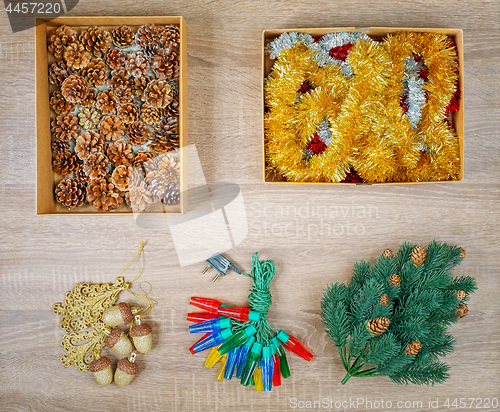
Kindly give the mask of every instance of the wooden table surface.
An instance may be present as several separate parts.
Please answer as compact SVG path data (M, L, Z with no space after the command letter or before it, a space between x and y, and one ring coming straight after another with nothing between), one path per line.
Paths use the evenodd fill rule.
M343 401L346 409L372 410L390 401L395 410L453 409L454 398L476 398L465 405L485 406L485 398L500 398L499 248L500 102L500 3L496 0L397 0L237 1L182 0L116 1L81 0L69 15L183 15L188 25L189 141L196 147L206 180L232 182L240 187L246 211L234 225L243 231L248 221L248 233L243 241L225 253L242 269L250 271L252 253L259 250L261 258L275 259L278 273L272 285L273 303L268 316L274 326L283 328L303 340L316 356L310 363L289 355L292 376L270 393L257 392L234 381L219 382L215 378L216 371L203 368L204 354L192 356L186 351L195 338L187 332L186 314L190 295L219 298L232 304L245 304L250 284L247 278L232 274L214 283L201 275L205 262L180 267L170 227L160 221L142 225L131 216L59 217L35 215L35 149L34 29L12 34L5 12L0 13L1 102L0 107L0 259L0 409L11 411L92 411L239 410L248 411L301 409L316 401ZM261 174L260 75L262 29L337 26L451 27L464 29L465 65L465 180L457 183L410 186L297 187L264 185ZM451 366L451 379L437 387L397 386L385 378L352 379L342 387L343 370L337 352L324 333L318 310L323 287L332 282L347 280L355 259L373 260L385 247L395 249L404 240L425 244L434 238L465 247L468 256L455 272L476 276L480 288L470 301L470 314L450 329L456 340L456 351L445 359ZM143 280L149 281L159 302L148 320L154 328L154 349L138 360L141 370L131 387L98 387L91 375L63 368L58 359L64 353L58 344L63 334L51 309L76 282L112 282L137 252L142 239L146 241ZM204 232L191 235L208 244L214 240ZM135 265L126 276L131 281L138 269ZM135 301L123 291L122 300Z

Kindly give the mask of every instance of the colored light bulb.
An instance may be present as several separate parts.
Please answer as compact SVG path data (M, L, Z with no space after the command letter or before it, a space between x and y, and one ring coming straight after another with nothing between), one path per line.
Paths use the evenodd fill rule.
M222 304L223 303L214 299L210 299L197 297L191 297L190 303L194 306L198 307L208 312L217 314L218 307L219 308Z
M238 364L236 372L236 378L241 379L244 369L245 363L247 356L250 351L252 346L255 341L255 337L253 335L240 349L239 351L237 363Z
M193 355L195 354L194 349L193 349L196 344L200 342L212 334L211 333L210 331L209 333L207 333L201 337L198 341L189 348L189 350Z
M220 331L216 331L210 334L209 336L193 345L193 351L196 353L200 352L218 345L222 343L227 339L229 339L232 335L231 329L223 329Z
M257 367L260 363L262 344L255 342L252 346L252 348L248 354L245 363L244 369L241 380L241 384L245 386L249 385L253 375Z
M226 365L227 355L223 355L221 358L221 363L218 370L216 377L217 380L222 381L223 381L224 377L225 365Z
M246 328L235 334L223 344L221 346L218 350L221 355L226 353L233 349L242 345L251 337L256 333L256 328L252 325L246 326Z
M283 348L275 336L272 340L276 348L277 354L279 358L280 364L280 370L283 377L284 378L286 378L290 376L290 372L285 352Z
M224 374L224 378L230 380L231 380L232 377L237 366L237 364L240 348L235 348L227 353L226 365Z
M216 314L204 312L192 312L187 314L187 320L196 323L204 322L204 321L217 318L219 316Z
M231 319L224 317L222 318L210 319L203 322L194 324L189 326L190 333L202 333L218 331L222 329L231 328Z
M218 353L217 348L218 347L213 347L204 364L206 368L210 369L221 359L221 355Z
M218 310L218 314L229 318L241 321L258 321L260 318L260 313L243 307L220 307Z
M287 349L301 357L307 361L310 361L313 357L313 356L298 339L291 335L286 334L284 331L280 331L276 337L280 340Z
M272 382L273 386L280 386L281 384L280 360L276 350L276 348L274 344L272 344L272 349L273 371L273 375Z
M264 346L262 350L262 357L260 363L260 367L261 377L263 385L263 391L271 391L272 387L273 369L272 349L268 346Z
M261 370L259 366L257 366L253 375L254 379L255 390L258 391L263 391L264 389L263 382L263 378L261 372Z

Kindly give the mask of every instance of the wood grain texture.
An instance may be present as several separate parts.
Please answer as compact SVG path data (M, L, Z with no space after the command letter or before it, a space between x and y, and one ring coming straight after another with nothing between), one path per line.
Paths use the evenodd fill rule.
M446 398L500 398L499 273L499 203L500 57L500 5L497 0L406 0L235 1L183 0L115 1L80 0L71 15L183 15L188 28L189 141L196 146L208 183L220 180L239 184L246 208L249 235L226 255L248 272L252 252L259 251L262 258L275 258L278 274L271 288L274 303L269 314L270 321L302 339L316 356L310 363L290 355L292 376L270 393L258 393L235 382L216 382L215 371L203 368L205 355L192 356L186 351L195 338L188 333L185 319L190 295L219 298L233 304L245 304L250 281L234 274L214 283L201 276L203 262L180 268L170 229L163 220L140 226L132 216L60 217L35 216L35 168L34 29L12 35L5 11L0 14L0 45L2 97L0 101L0 225L0 303L0 399L2 411L90 411L113 410L142 411L188 410L289 410L296 401L365 399L391 401L395 410L411 410L417 408L396 408L396 401L422 401L423 410L429 410L428 401L438 399L442 410ZM465 181L438 185L375 187L281 187L262 184L260 128L260 43L262 30L292 27L389 26L410 27L451 27L464 29L465 71ZM325 336L318 312L322 289L330 282L347 280L354 260L372 259L387 246L394 250L403 239L425 244L435 238L465 247L468 256L455 273L477 276L479 289L470 302L470 314L450 330L456 338L456 351L445 359L452 366L450 381L437 387L395 386L384 378L351 379L346 386L339 385L344 373L336 351ZM51 309L77 281L112 282L135 255L142 239L147 241L143 279L149 281L159 302L149 319L155 334L153 351L138 360L141 369L132 386L99 388L90 375L64 369L59 362L61 331ZM208 243L213 239L201 232L192 234ZM121 299L132 302L131 295ZM371 410L361 404L359 410Z

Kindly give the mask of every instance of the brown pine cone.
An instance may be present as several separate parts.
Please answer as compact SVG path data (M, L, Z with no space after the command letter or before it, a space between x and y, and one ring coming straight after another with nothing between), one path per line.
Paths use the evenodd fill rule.
M48 50L58 59L62 58L63 54L65 50L68 45L77 41L77 32L69 26L63 25L54 30L52 35L49 36L48 41Z
M79 163L75 171L75 173L76 179L77 179L85 186L89 181L90 180L83 167L83 163Z
M116 103L114 99L114 95L111 90L107 89L102 91L97 95L96 102L96 107L100 110L102 114L107 115L105 114L115 113Z
M173 51L169 51L168 49L161 49L156 56L154 56L151 66L152 70L160 80L171 79L178 77L179 73L179 59L177 53Z
M178 26L169 25L163 27L160 31L160 41L164 48L177 49L180 43L180 31Z
M427 252L426 252L425 248L418 246L416 246L413 250L411 255L411 259L414 265L414 266L418 266L424 262L426 257Z
M175 118L179 116L179 103L177 99L174 99L170 104L165 107L164 112L164 116L167 118Z
M88 130L96 128L100 120L101 114L95 107L83 107L78 114L79 119L79 123L83 128Z
M130 87L129 87L125 85L121 85L116 87L113 91L113 97L117 104L120 105L128 103L131 103L132 99L132 93Z
M140 121L136 121L131 123L127 129L127 138L130 143L137 146L140 146L146 143L151 138L149 129L144 122Z
M129 53L126 59L125 63L125 67L130 76L136 77L140 77L144 76L148 74L149 66L149 60L145 54L141 51L137 51L135 52Z
M149 82L144 92L143 98L147 103L151 105L159 108L163 108L167 106L173 99L172 90L169 84L164 80L154 80Z
M52 141L51 146L53 151L57 153L61 153L63 152L70 151L70 146L68 140L64 139L56 139Z
M146 124L151 125L156 124L160 122L163 116L162 110L156 107L150 105L146 103L144 103L141 108L140 115L140 119L146 123Z
M111 36L109 32L102 29L96 26L91 26L84 29L80 32L79 40L87 50L97 57L101 57L111 45Z
M153 140L151 149L158 153L165 153L174 150L179 147L179 137L177 133L177 118L169 118L163 120L160 124L155 127L152 138Z
M160 39L160 31L158 27L153 24L148 24L139 28L136 34L135 39L138 46L143 50L145 54L149 57L156 55L161 46Z
M389 296L386 294L382 294L379 299L379 304L386 308L389 303Z
M168 184L162 197L159 197L162 203L168 206L173 206L179 204L180 200L180 189L178 184L176 183L168 183Z
M466 256L466 252L464 248L460 248L459 250L460 252L460 256L461 258L465 258Z
M146 179L148 186L148 190L154 195L163 203L169 206L175 205L179 203L180 196L179 187L177 183L173 182L169 182L166 178L161 172L156 170L152 170L146 175Z
M135 122L138 118L138 111L135 105L131 103L127 103L118 107L117 113L122 119L125 123L129 124Z
M117 69L123 66L125 62L126 57L124 53L119 49L115 48L111 48L106 51L106 52L104 60L111 70Z
M467 305L465 304L460 304L457 309L456 313L456 317L460 319L461 318L465 317L468 313L469 310Z
M64 59L68 66L78 70L88 66L92 58L92 54L88 51L85 48L81 43L76 42L67 46L64 53Z
M90 154L94 154L100 152L104 152L105 142L98 132L94 130L90 130L82 133L76 140L75 148L75 152L78 158L85 161Z
M101 86L105 84L108 77L108 68L103 60L99 58L91 60L89 64L85 67L81 69L80 73L88 82L91 87L97 87Z
M149 82L153 80L152 76L147 75L143 76L134 78L134 82L132 88L132 93L135 98L141 99L146 88Z
M387 249L382 253L382 257L385 259L391 259L393 258L393 254L391 249Z
M92 106L96 104L96 93L95 89L89 89L89 93L86 99L79 103L80 106L87 107Z
M152 142L147 145L148 149L158 154L164 154L168 153L176 151L175 150L175 149L169 141L159 141L153 140Z
M65 79L72 74L75 74L75 70L71 67L68 67L63 60L59 60L49 66L48 75L48 79L50 83L55 85L60 86Z
M107 150L107 154L112 164L116 167L123 165L129 166L134 156L134 153L132 145L124 140L118 140L118 141L110 143Z
M87 81L81 76L74 74L66 78L63 82L61 86L61 92L63 96L68 102L73 103L78 103L87 98L90 89Z
M380 335L385 332L388 328L390 324L390 320L386 317L380 317L372 319L371 319L367 321L367 329L371 332L376 335Z
M78 117L71 113L58 115L54 118L51 123L53 136L57 139L69 140L74 139L80 134L81 130Z
M399 275L395 274L391 274L388 280L389 285L392 286L396 286L401 284L401 279Z
M77 159L75 155L68 151L64 152L56 153L53 159L53 170L60 175L67 176L71 175L74 171L77 165Z
M120 190L125 191L130 189L132 181L131 175L133 174L133 168L129 166L124 165L120 165L114 169L111 178L112 183Z
M455 297L456 300L460 300L460 301L464 300L466 296L466 292L462 290L457 290Z
M163 175L168 182L177 182L180 175L180 164L176 156L164 156L158 163L158 168L159 172Z
M109 85L114 89L119 86L123 85L127 86L131 88L134 82L133 78L128 74L127 70L123 67L122 68L116 69L111 72L111 77L108 82Z
M114 45L120 48L127 48L131 46L134 42L134 35L130 27L122 25L113 30L111 34Z
M138 169L139 168L143 170L144 177L149 172L153 170L157 170L157 166L156 155L149 151L143 150L139 150L135 155L133 159L133 163L134 168Z
M104 211L112 210L118 208L123 202L123 198L121 193L112 183L108 183L106 176L105 178L90 180L86 190L88 202L97 210Z
M178 100L179 94L179 83L178 79L170 79L172 80L168 80L168 82L172 89L173 93L173 97Z
M65 114L71 112L75 110L75 104L66 101L62 95L60 89L53 92L49 102L49 104L52 109L57 114Z
M97 152L88 155L88 156L84 162L83 167L84 172L88 176L90 180L105 177L110 166L110 162L105 154L101 152Z
M81 206L83 204L85 197L85 193L84 188L82 183L75 178L66 178L59 182L55 190L56 201L67 208L70 209Z
M147 189L145 182L141 182L136 186L130 187L128 194L129 204L131 208L135 211L143 211L148 209L155 202L155 198L153 194Z
M422 348L422 346L421 342L417 340L418 341L411 341L413 342L407 344L406 347L405 351L406 355L411 356L415 356L419 353Z
M99 122L98 129L101 135L105 140L110 141L114 141L119 139L124 136L125 132L125 125L119 117L113 114L104 116Z

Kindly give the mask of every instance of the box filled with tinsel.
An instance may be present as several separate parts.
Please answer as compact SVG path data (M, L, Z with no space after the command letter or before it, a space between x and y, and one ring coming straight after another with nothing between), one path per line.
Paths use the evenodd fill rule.
M37 214L159 213L182 213L186 211L187 163L187 75L186 24L182 17L149 17L62 17L51 20L37 19L36 32L37 177Z
M463 134L464 130L463 95L463 32L459 29L441 29L375 28L359 29L350 28L265 30L262 37L263 173L265 182L280 183L349 183L354 184L444 182L463 180Z

